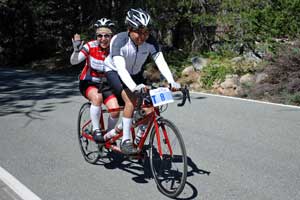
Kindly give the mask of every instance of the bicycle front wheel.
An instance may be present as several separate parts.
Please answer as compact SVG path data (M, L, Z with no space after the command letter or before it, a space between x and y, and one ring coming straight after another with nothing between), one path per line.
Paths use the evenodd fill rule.
M150 165L153 176L159 190L164 194L169 197L174 198L178 196L183 190L186 182L187 176L187 160L186 149L181 135L179 131L175 125L170 121L166 119L160 119L158 122L158 132L156 132L155 126L153 127L150 138L150 150L149 154L150 158Z
M90 117L90 103L87 103L83 104L79 112L78 119L78 137L79 141L80 149L84 158L88 163L95 164L98 160L100 157L99 150L100 152L100 147L93 141L83 136L83 133L87 134L91 134L92 132L92 125Z

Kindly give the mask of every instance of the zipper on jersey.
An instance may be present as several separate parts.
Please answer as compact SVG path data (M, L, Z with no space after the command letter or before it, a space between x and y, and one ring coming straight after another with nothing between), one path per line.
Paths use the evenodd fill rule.
M132 69L132 74L134 74L133 71L135 70L133 70L136 63L138 51L138 46L135 45L136 49L135 59L133 65L131 69Z

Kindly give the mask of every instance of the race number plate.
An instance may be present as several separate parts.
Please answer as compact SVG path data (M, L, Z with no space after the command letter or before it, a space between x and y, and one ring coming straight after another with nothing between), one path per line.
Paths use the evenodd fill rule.
M152 102L154 106L158 106L174 102L173 98L172 93L168 88L164 87L160 87L160 88L150 90L150 94Z

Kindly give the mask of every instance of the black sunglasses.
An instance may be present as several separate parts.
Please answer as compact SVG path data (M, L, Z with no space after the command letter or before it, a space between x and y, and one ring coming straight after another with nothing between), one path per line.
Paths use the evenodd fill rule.
M143 35L148 34L149 34L150 30L146 27L140 27L142 28L134 29L134 28L130 30L139 34L145 34Z
M102 38L102 37L106 38L110 38L111 36L112 35L106 34L102 35L104 34L97 34L97 37Z

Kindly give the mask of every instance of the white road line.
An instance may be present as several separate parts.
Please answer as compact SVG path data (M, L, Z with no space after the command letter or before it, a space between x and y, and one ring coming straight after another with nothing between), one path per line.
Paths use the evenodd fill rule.
M13 176L10 174L4 169L0 166L0 179L9 187L17 194L22 198L25 200L41 200L38 196L31 191L25 186L20 182Z
M190 92L192 93L204 95L209 96L219 97L223 98L227 98L236 100L252 102L271 105L277 106L281 106L284 107L300 109L300 106L287 105L283 104L267 102L256 100L247 99L235 97L219 95L215 94L212 94L200 92Z

